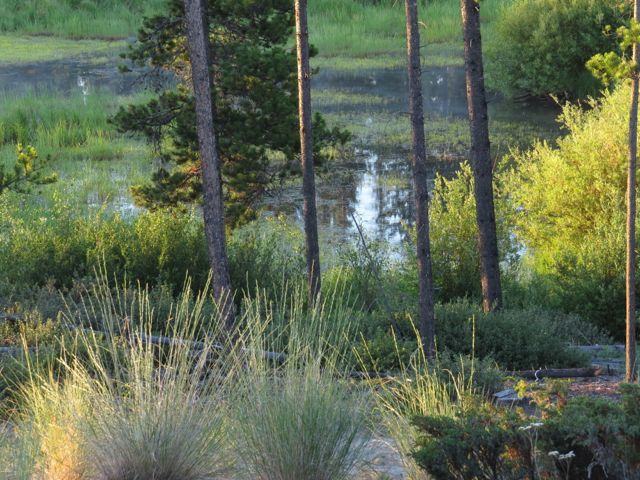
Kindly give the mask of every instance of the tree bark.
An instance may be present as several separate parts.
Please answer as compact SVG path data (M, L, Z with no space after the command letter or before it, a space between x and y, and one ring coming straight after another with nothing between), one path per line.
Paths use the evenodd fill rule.
M626 234L627 251L626 274L626 381L630 382L638 378L635 366L636 362L636 271L636 243L635 239L636 231L635 221L636 217L636 184L637 150L638 106L639 77L636 70L632 78L632 92L629 123L629 148L627 194L627 211ZM640 59L639 45L634 42L632 57L632 62L637 66ZM634 18L636 22L640 21L640 15L639 8L640 0L634 0Z
M184 0L188 48L191 66L191 72L195 101L197 135L199 143L203 196L203 215L209 258L213 274L213 290L226 326L231 330L234 326L235 318L228 264L224 217L224 204L220 160L218 154L214 123L215 117L215 107L213 98L213 79L210 71L211 59L207 13L207 0Z
M417 256L419 283L419 329L423 344L424 350L428 357L432 357L435 353L435 325L433 280L430 243L430 232L428 210L427 169L421 73L420 41L417 0L405 0L409 90L409 98L412 132L412 142L413 156L412 161L417 239Z
M298 74L299 104L299 122L302 172L303 176L303 195L304 203L303 210L306 245L306 255L309 301L313 305L320 291L321 281L316 203L316 194L314 170L311 106L311 72L310 68L307 11L307 0L295 0L296 35Z
M474 189L478 230L478 239L483 300L483 308L487 312L501 305L502 299L493 190L493 167L491 159L486 94L484 80L479 7L478 0L461 0L461 9L463 29L468 111L471 137L470 159L474 176Z

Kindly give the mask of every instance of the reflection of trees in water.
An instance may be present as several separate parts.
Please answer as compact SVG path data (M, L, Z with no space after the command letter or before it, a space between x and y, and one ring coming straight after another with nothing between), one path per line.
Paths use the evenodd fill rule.
M334 233L341 238L354 236L356 232L352 217L352 213L371 239L391 241L393 243L401 242L406 236L406 227L413 224L414 210L410 165L408 159L394 155L376 155L370 152L360 156L357 162L343 165L321 179L318 194L318 219L320 228ZM429 188L433 187L436 171L449 176L456 170L458 163L454 161L443 161L431 156Z

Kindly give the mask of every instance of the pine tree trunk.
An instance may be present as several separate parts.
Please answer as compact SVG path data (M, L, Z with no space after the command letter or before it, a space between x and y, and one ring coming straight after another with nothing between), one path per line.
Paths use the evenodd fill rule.
M636 281L636 260L635 243L636 227L635 223L636 215L636 184L637 150L638 106L639 79L636 71L632 79L632 92L629 122L629 154L627 192L627 216L626 233L627 247L626 278L626 381L630 382L636 379L637 375L635 366L636 362L636 292L635 287ZM640 58L639 46L636 42L633 46L632 60L634 64L638 65ZM636 22L640 21L639 0L634 0L634 18Z
M303 209L306 244L306 256L309 298L310 304L314 304L320 291L321 281L316 203L316 194L314 170L311 109L311 76L309 56L309 48L307 14L307 0L295 0L295 7L297 50L299 101L299 119L301 154L301 162L303 178L303 191L304 205Z
M203 194L203 207L204 225L210 262L213 274L213 290L227 328L231 330L234 326L235 316L228 265L224 217L224 205L220 163L214 126L215 108L213 101L213 81L210 70L211 56L208 32L207 7L207 0L184 0L188 47L192 72L191 72L195 101L197 136L198 136Z
M419 282L419 329L426 354L431 358L435 353L435 333L433 279L430 246L430 234L428 210L427 172L421 73L420 41L417 0L405 0L406 18L410 110L411 116L413 157L412 162L417 238L417 255Z
M484 79L479 6L478 0L461 0L461 9L463 28L468 111L471 136L471 149L470 156L474 177L474 191L476 203L476 212L479 237L478 241L480 257L481 279L484 311L489 311L500 306L502 298L493 191L493 168L490 152L487 105Z

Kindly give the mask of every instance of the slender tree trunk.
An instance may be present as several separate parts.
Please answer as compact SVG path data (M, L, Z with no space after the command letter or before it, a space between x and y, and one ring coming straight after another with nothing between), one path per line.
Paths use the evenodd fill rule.
M426 153L421 73L420 41L417 0L405 0L406 18L410 110L411 114L413 158L412 162L417 236L417 255L419 282L419 329L425 351L430 358L435 354L435 328L433 279L430 246L430 230L429 226Z
M461 10L463 26L468 112L471 136L471 160L474 176L474 189L476 204L476 212L479 237L479 245L483 307L486 312L501 305L502 298L493 191L493 168L490 151L487 104L484 80L479 7L478 0L461 0Z
M235 310L233 305L231 285L228 266L224 217L224 205L220 163L214 126L215 112L213 97L213 81L210 70L211 56L208 32L207 7L207 0L184 0L187 31L187 38L192 74L192 80L195 99L197 133L199 145L203 194L203 207L204 225L210 262L213 273L213 290L227 328L232 330L235 319Z
M295 0L298 77L299 101L299 122L304 205L303 209L306 243L306 257L308 281L308 287L310 304L314 304L320 291L321 281L316 204L316 196L313 153L311 104L311 73L310 69L307 12L307 0Z
M638 102L639 82L638 73L634 72L632 80L632 92L629 122L629 152L627 192L627 216L626 233L627 247L626 278L626 381L630 382L636 379L636 292L635 287L636 281L636 239L636 184L637 150L638 108ZM640 60L639 45L635 42L633 46L632 61L636 66ZM634 0L634 18L636 22L640 21L639 0Z

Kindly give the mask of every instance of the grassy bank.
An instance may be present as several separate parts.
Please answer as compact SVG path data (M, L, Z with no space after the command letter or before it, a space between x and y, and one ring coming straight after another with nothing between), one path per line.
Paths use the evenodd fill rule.
M76 39L85 38L113 39L126 37L135 33L140 26L143 17L161 11L166 0L140 0L132 1L110 0L3 0L3 14L0 20L0 32L11 32L25 34L46 34Z
M0 64L10 64L60 60L66 58L87 55L95 56L104 54L109 55L122 50L126 44L124 41L90 40L76 40L46 36L20 36L5 34L0 36Z
M0 63L38 61L63 58L122 46L107 41L134 36L141 24L142 17L162 12L166 0L145 0L129 2L86 0L80 3L69 0L48 0L44 2L37 0L4 0L5 13L0 20ZM363 66L398 66L402 64L401 53L404 47L404 3L397 0L383 0L379 2L368 2L364 0L318 0L309 4L311 41L319 48L322 56L319 65L328 61L336 68L354 68L352 62L339 59L358 57L357 69ZM459 7L457 3L444 0L437 0L421 5L423 39L426 44L438 44L426 55L425 62L433 64L459 63L461 35ZM484 25L489 27L502 8L513 0L484 0L482 8ZM47 35L43 38L23 37L25 35ZM84 40L76 43L69 40Z
M321 0L309 4L310 32L312 42L319 48L321 55L330 57L343 56L368 57L372 55L396 54L403 50L405 43L405 31L404 2L395 0L383 0L379 2L368 2L361 0ZM446 0L435 0L427 3L421 2L421 17L423 41L428 44L460 44L462 39L459 3ZM503 7L513 0L485 0L482 4L482 11L485 27L490 26Z

